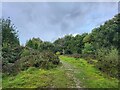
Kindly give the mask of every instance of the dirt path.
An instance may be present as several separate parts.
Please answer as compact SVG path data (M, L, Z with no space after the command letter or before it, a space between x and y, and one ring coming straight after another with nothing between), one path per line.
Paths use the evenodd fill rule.
M61 61L63 66L61 68L65 70L66 71L66 75L71 79L74 81L75 85L75 87L71 85L70 87L73 88L82 88L80 85L81 82L79 81L80 80L75 77L75 73L79 73L79 70L75 67L68 63L62 60Z

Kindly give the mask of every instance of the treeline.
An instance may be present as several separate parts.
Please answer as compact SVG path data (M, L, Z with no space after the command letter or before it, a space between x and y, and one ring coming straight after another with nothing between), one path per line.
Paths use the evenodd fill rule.
M116 77L120 77L118 76L119 64L118 60L119 56L119 43L120 39L119 35L120 29L120 13L113 18L112 19L107 21L102 25L94 29L93 29L91 33L85 33L81 35L76 35L75 37L71 35L66 35L65 37L61 38L60 38L54 42L54 45L58 48L56 48L57 50L55 51L58 51L64 54L75 54L72 56L79 57L87 58L88 62L92 63L94 62L90 59L96 59L96 61L95 65L97 68L111 76Z
M85 33L81 35L76 35L75 37L71 35L67 35L65 36L66 37L60 38L54 42L54 44L57 48L56 47L56 51L58 51L64 54L75 54L71 56L80 57L86 58L86 61L87 59L89 63L93 63L96 64L95 65L97 68L111 76L116 77L120 77L118 76L119 64L119 60L118 62L119 54L119 43L120 39L119 35L120 29L120 14L119 14L115 16L110 20L106 21L103 25L101 25L98 27L94 29L93 29L91 33ZM94 62L93 61L92 59L96 59L96 61Z
M3 43L2 44L3 68L4 70L2 71L10 71L8 69L12 69L8 67L10 65L16 67L18 66L21 67L20 70L26 68L26 70L29 66L44 67L48 68L50 67L54 67L54 65L58 65L59 64L59 60L57 56L58 55L63 54L76 57L77 58L82 57L80 58L85 58L88 62L89 63L94 64L97 68L103 72L104 72L113 77L119 77L118 74L119 66L118 62L119 52L119 43L120 39L119 35L120 23L120 13L113 18L112 19L107 21L102 25L94 29L93 29L91 33L87 33L79 34L75 36L71 35L67 35L62 38L59 38L52 43L50 42L43 41L39 38L33 38L27 41L25 45L26 46L20 46L19 41L19 39L16 31L15 30L13 25L11 25L11 23L10 19L4 20L3 18L2 23L3 25L2 30L2 34L3 38L2 39ZM20 66L17 64L15 63L19 62L21 62ZM11 65L11 63L13 64L13 63L17 65Z

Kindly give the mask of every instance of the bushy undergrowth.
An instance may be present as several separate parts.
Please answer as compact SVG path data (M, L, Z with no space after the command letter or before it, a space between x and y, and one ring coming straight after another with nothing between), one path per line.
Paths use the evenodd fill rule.
M12 48L4 48L3 46L2 51L2 65L4 65L8 63L13 63L18 59L20 58L21 50L24 48L20 46L16 47L11 49Z
M59 63L59 59L56 55L51 52L48 51L40 52L36 50L28 48L24 48L21 54L21 58L16 61L13 63L7 63L7 64L3 66L3 72L10 74L16 74L22 70L25 70L29 68L29 67L33 67L40 68L48 69L56 67Z
M117 77L118 77L118 67L119 69L118 62L118 50L114 48L108 49L110 50L103 48L105 49L100 49L98 52L98 62L96 66L102 71L110 75L110 76Z

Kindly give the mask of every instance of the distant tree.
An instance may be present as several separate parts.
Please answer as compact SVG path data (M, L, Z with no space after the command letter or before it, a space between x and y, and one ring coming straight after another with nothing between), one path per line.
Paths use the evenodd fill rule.
M40 46L39 48L41 51L45 50L54 51L54 44L53 44L49 42L43 42Z
M41 44L44 42L40 39L38 38L33 38L31 39L26 42L26 46L34 49L39 49Z
M26 46L31 48L34 49L38 50L42 52L42 51L47 50L54 52L54 44L46 41L44 43L41 39L37 38L34 38L30 39L28 42L27 40Z

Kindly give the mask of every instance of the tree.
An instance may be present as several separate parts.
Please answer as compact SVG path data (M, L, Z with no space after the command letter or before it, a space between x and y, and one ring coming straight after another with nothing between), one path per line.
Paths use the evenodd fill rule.
M93 29L91 34L92 36L93 43L92 41L92 43L96 49L98 49L102 47L105 47L110 48L112 46L118 47L119 32L119 27L118 29L119 25L119 20L118 22L120 14L119 14L117 15L113 18L112 19L107 21L102 25L100 25L100 27Z
M44 42L40 45L39 50L42 51L47 50L55 52L54 51L54 44L53 44L49 42Z
M40 39L38 38L33 38L31 39L26 42L26 46L34 49L39 49L41 44L44 42Z
M86 35L83 39L83 43L88 43L86 42L90 43L92 41L92 37L91 34Z
M3 62L2 65L3 63L3 65L8 63L12 63L16 61L16 60L20 58L20 53L22 48L20 46L18 35L15 27L14 24L13 25L9 17L8 19L7 19L2 19L2 24L1 22L2 26L2 54L3 60L2 58Z
M95 51L94 50L93 46L89 43L85 43L84 49L82 51L83 54L91 54Z
M12 24L10 18L6 19L7 20L3 19L2 20L2 47L4 48L7 47L5 48L9 47L12 48L20 45L18 35L16 30L14 24Z

